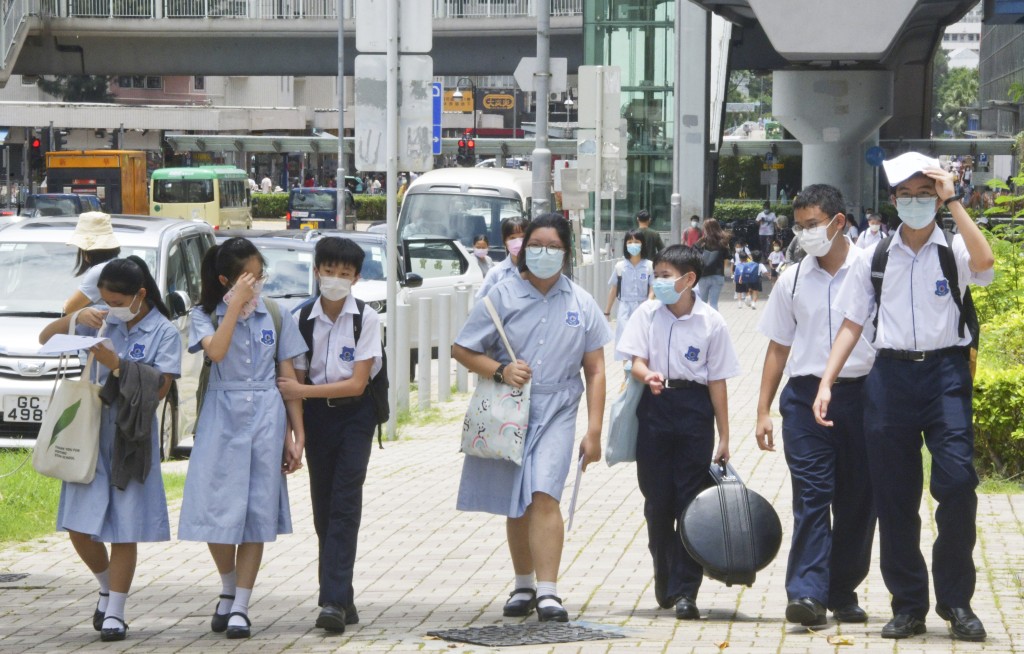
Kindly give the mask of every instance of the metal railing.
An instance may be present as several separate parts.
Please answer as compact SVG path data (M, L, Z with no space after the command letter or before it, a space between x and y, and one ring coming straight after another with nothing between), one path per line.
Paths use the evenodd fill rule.
M13 46L17 39L26 17L29 13L29 0L0 0L0 71L9 72L8 58L12 53Z

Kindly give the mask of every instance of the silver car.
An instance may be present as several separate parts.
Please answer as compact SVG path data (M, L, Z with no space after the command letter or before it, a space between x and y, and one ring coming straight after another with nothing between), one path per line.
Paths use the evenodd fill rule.
M0 400L3 412L0 418L0 447L27 447L33 444L54 383L58 358L38 355L38 335L44 326L61 315L63 303L77 288L80 281L72 276L77 251L66 243L77 222L77 217L44 217L12 224L0 229ZM167 458L181 445L191 441L195 423L195 396L202 360L200 355L186 354L188 310L200 300L201 263L203 255L214 243L214 230L205 222L130 216L112 216L113 230L121 246L121 256L137 255L147 262L171 311L182 340L182 376L173 385L159 411L162 457ZM81 374L81 365L71 373Z

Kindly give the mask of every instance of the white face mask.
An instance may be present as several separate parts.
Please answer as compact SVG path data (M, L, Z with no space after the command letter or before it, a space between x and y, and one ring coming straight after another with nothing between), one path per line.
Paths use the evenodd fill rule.
M916 198L907 198L896 198L896 205L898 214L901 221L909 227L915 229L921 229L927 226L934 221L936 212L936 197Z
M818 226L811 229L802 229L799 234L799 245L809 256L820 257L828 253L835 237L829 238L827 232L835 218L833 217L832 221L825 225Z
M473 252L475 256L481 259L485 258L489 253L489 248L474 248Z
M333 277L321 277L319 282L321 295L329 301L338 301L348 296L353 282L349 279Z
M880 225L878 224L869 224L869 229L871 233L878 233L880 229Z
M140 301L138 309L132 310L131 306L135 303L135 299L139 297L137 293L127 307L108 307L109 315L125 323L129 322L135 318L141 310L142 304Z

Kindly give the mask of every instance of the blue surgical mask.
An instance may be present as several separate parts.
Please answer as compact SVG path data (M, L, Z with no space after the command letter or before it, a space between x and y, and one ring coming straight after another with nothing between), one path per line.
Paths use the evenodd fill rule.
M899 217L904 224L913 229L921 229L934 221L936 212L936 198L932 197L925 198L896 198L896 205Z
M526 265L529 271L539 279L548 279L560 273L563 267L564 255L562 251L549 250L541 247L539 252L533 247L526 246Z
M626 248L627 252L632 256L636 256L640 254L642 250L642 244L638 243L627 243Z
M679 301L683 293L675 290L675 285L679 278L670 279L660 278L655 279L652 285L653 291L656 299L666 305L672 305Z

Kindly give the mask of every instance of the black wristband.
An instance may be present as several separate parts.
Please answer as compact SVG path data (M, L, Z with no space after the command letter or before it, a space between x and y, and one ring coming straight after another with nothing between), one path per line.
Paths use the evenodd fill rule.
M964 195L960 194L956 194L947 199L943 201L943 206L947 208L951 202L962 201Z

